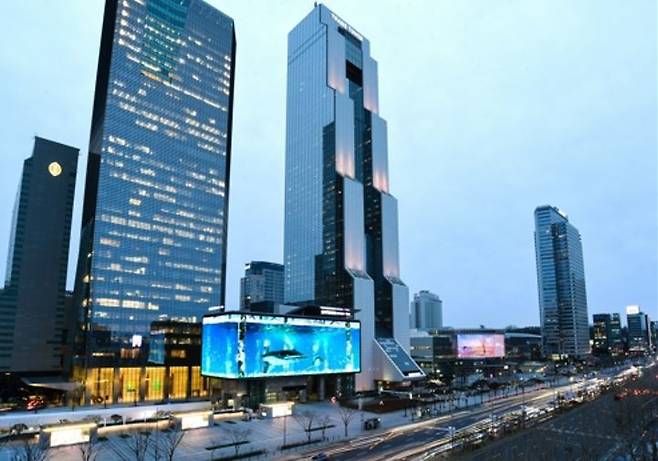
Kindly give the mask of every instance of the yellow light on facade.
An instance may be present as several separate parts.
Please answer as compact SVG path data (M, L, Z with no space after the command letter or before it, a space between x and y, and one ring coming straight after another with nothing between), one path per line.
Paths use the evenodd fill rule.
M48 170L50 174L54 177L58 176L62 173L62 169L61 165L57 162L51 162L48 166Z

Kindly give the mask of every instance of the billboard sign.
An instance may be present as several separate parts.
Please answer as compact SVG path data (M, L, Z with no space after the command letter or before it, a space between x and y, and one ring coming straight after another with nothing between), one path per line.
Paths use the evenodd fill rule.
M202 331L202 372L204 376L224 378L247 378L360 372L360 322L352 320L285 316L257 313L228 312L204 317Z
M475 359L504 357L505 353L505 338L504 334L483 334L468 333L457 335L457 354L458 358L471 358Z

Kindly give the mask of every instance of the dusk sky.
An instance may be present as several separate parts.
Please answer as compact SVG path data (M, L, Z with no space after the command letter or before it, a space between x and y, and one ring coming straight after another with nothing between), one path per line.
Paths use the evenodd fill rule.
M388 121L391 193L399 199L401 274L412 294L424 288L439 294L444 303L444 322L450 326L539 325L533 233L533 211L537 205L550 204L565 210L582 235L590 320L593 312L623 312L627 304L639 304L652 318L658 318L657 7L655 0L608 0L462 1L330 0L324 3L370 41L372 55L379 63L380 115ZM12 209L23 160L31 153L34 134L81 148L70 262L77 257L81 202L103 10L103 0L21 0L0 4L0 71L0 138L3 142L0 163L0 262L6 259ZM252 259L282 262L283 244L286 62L287 32L313 8L312 0L208 0L236 21L237 57L228 245L227 308L236 308L244 263ZM70 263L69 283L72 287L74 264Z

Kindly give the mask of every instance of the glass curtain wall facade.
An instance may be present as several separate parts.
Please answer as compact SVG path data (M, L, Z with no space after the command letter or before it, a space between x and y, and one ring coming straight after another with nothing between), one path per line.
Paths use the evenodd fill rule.
M116 367L115 388L125 401L129 392L160 396L159 388L144 390L151 324L156 318L198 323L210 307L223 306L225 273L235 50L234 20L200 0L106 0L93 111L75 303L80 309L80 331L76 363L85 373L97 367ZM180 375L177 371L167 373L168 377ZM141 381L137 387L133 385L137 375Z
M620 316L617 312L610 314L593 314L593 351L602 354L608 354L615 355L623 352L623 342Z
M249 310L253 304L264 303L282 304L284 299L284 287L283 280L284 269L283 265L275 263L263 261L252 261L245 266L245 275L240 281L240 310Z
M323 5L319 5L288 34L288 62L284 266L285 302L292 304L316 304L354 308L362 326L362 371L356 378L356 389L371 389L382 374L375 363L375 353L389 354L376 344L376 338L385 338L398 355L408 357L408 291L399 275L397 201L389 192L386 123L379 115L377 80L377 63L370 55L369 41Z
M578 231L568 220L567 215L554 206L540 206L535 211L535 243L540 315L544 355L556 357L573 357L580 358L589 354L589 331L585 279L581 237Z
M637 313L627 313L628 337L628 350L634 352L649 352L651 344L650 323L648 315L640 311Z

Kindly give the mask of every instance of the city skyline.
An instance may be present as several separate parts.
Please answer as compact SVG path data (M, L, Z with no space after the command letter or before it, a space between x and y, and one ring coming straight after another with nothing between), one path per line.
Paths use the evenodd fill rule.
M452 136L441 138L448 128L440 127L435 139L426 135L427 141L424 145L409 131L412 127L426 134L434 132L424 119L416 125L403 121L415 109L451 126L442 115L463 119L459 127L470 136L491 142L490 136L500 128L521 132L524 128L510 129L529 115L545 122L529 105L514 105L496 118L511 117L506 123L492 123L487 106L460 109L457 98L451 100L446 93L432 94L439 105L435 113L423 107L423 91L433 91L426 85L413 85L421 88L409 94L395 89L399 76L394 51L397 45L377 30L372 19L361 10L346 3L335 1L327 4L342 17L349 17L352 25L372 39L383 77L379 84L381 105L391 126L389 141L392 187L400 201L400 237L401 271L411 291L426 289L440 293L445 303L445 324L456 326L472 325L475 317L488 326L538 324L532 233L532 208L543 203L551 203L567 209L575 218L584 237L585 264L588 269L588 293L590 312L622 312L626 304L639 304L651 317L656 314L655 165L655 114L655 93L642 93L651 77L655 83L655 67L650 72L642 66L648 63L626 62L628 75L612 65L623 56L623 46L607 50L612 55L598 62L597 71L609 70L611 74L589 85L571 85L569 89L574 100L553 102L545 100L552 125L545 131L534 132L544 141L551 135L560 140L540 147L536 158L519 158L518 152L534 152L534 139L498 141L500 153L511 147L514 155L494 164L495 149L490 148L478 153L469 150ZM244 262L255 259L283 262L283 186L285 90L285 53L286 33L309 8L303 1L295 5L283 20L267 22L263 19L268 13L283 14L275 7L267 6L251 19L235 2L208 2L235 18L238 38L233 173L243 183L232 190L228 248L227 307L238 307L239 280ZM19 164L32 145L26 137L35 134L81 147L82 161L78 168L84 168L94 80L102 2L92 5L80 3L67 12L66 24L78 33L74 36L54 37L54 47L62 42L82 42L73 58L79 60L73 86L70 75L59 75L59 86L43 91L38 83L46 74L38 71L35 80L21 81L30 64L46 46L42 43L34 49L11 56L12 50L3 50L5 73L11 76L0 94L4 98L10 95L19 115L2 124L12 128L6 136L10 160L3 160L1 192L10 198L13 194L20 174ZM257 39L278 43L275 55L277 73L268 89L280 99L257 118L246 115L259 110L254 103L262 92L248 76L249 64L259 59L274 63L274 57L261 52L253 46ZM632 94L613 95L607 106L591 109L593 119L586 135L575 129L567 130L555 118L583 110L613 88L621 88ZM50 120L28 118L35 115L30 101L31 93L52 102L54 108L45 117L56 121L67 120L74 114L81 121L66 123L75 127L54 126ZM418 13L392 14L384 8L377 19L389 24L393 17L403 24L411 19L424 20ZM262 160L263 165L254 166L267 142L250 140L250 130L262 134L264 140L276 139L275 146ZM553 186L546 184L564 173L550 167L555 157L564 161L569 160L567 179ZM575 51L582 53L607 42L594 31ZM442 4L452 13L496 29L485 17L468 17L468 12L454 5ZM79 229L82 190L78 181L73 229ZM6 224L0 231L0 259L6 256L9 228ZM272 228L268 236L255 244L248 229ZM439 171L438 176L418 167L421 160L428 160L436 156L432 171ZM545 173L541 181L516 182L517 176ZM515 305L502 319L497 308L505 301L514 300ZM631 230L635 239L619 248L613 243ZM621 209L614 212L615 221L599 229L611 206ZM497 205L485 207L472 207L476 200L490 200L493 192ZM620 126L609 126L619 115L620 107L628 120ZM607 12L599 12L600 19L611 22L615 8L608 8ZM507 188L485 178L490 170L497 179L504 178ZM635 26L627 40L639 39L644 28ZM630 174L620 175L616 170L623 165L645 181L639 180ZM9 223L11 204L9 199L0 210ZM486 92L478 96L497 100L509 94L504 89L494 97ZM540 79L544 90L557 91L559 86ZM581 24L574 18L563 27L572 32ZM440 49L447 55L439 54L450 64L450 52L459 51L457 44L454 49ZM58 82L59 69L48 66L52 81ZM255 184L261 184L266 196L258 193L248 194ZM419 70L417 77L425 82L422 62L413 62ZM629 145L629 137L642 135L639 146ZM520 11L530 19L536 11L529 6ZM578 98L577 90L591 90L590 98ZM618 138L608 150L599 150L613 136ZM655 60L655 42L644 49ZM409 153L419 153L420 160L407 163ZM590 148L588 155L577 155L579 145ZM455 68L435 69L455 77ZM70 264L68 286L72 286L74 264ZM45 19L57 14L44 5ZM469 122L468 116L482 118L480 125ZM484 76L474 89L485 91ZM655 14L634 12L643 18L655 18ZM634 150L638 149L632 158L616 159ZM427 229L437 227L437 235L427 236ZM493 63L484 61L480 70L490 69ZM71 247L77 249L77 236L74 231ZM486 11L490 15L502 14L501 9ZM530 79L519 79L513 83L530 83ZM70 96L60 101L58 91ZM456 90L466 89L449 80ZM422 221L430 214L435 215L434 220ZM491 85L504 83L500 76ZM502 264L505 271L491 271ZM20 4L2 7L21 9ZM253 92L251 102L244 94ZM514 193L518 194L515 201L508 200ZM471 187L483 181L478 190ZM634 203L644 195L645 202ZM25 68L21 67L21 59L26 59ZM551 152L563 148L567 153ZM488 190L492 183L500 188ZM574 189L582 195L572 197ZM490 93L499 92L501 88L493 88ZM589 77L584 69L575 69ZM537 94L523 87L527 94ZM443 155L436 155L436 145ZM616 195L621 191L625 193L620 199ZM418 59L417 55L411 54L409 59ZM640 104L642 97L650 102ZM450 171L456 177L449 181ZM428 184L438 178L437 185ZM624 18L631 22L627 11ZM12 34L11 28L2 34ZM449 149L451 141L456 149ZM521 52L511 47L506 50ZM632 83L636 89L630 92Z

